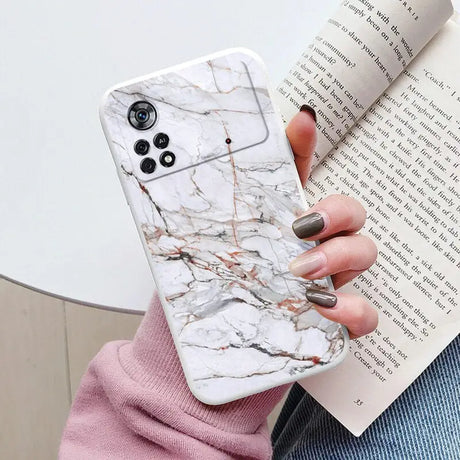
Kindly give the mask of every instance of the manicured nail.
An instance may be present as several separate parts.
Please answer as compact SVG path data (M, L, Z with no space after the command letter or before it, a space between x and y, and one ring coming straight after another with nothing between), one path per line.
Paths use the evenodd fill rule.
M289 269L294 276L298 276L307 275L315 272L322 268L326 262L325 258L324 253L317 251L310 253L308 252L297 257L291 261L289 265Z
M320 290L310 289L306 289L306 295L307 299L311 302L319 305L323 307L331 308L335 306L337 302L337 297L332 293Z
M317 121L317 118L315 110L310 106L305 104L301 106L300 111L304 111L310 113L312 116L316 124Z
M315 212L301 217L295 220L292 225L292 228L296 236L301 239L310 237L320 232L324 227L324 220L321 214Z

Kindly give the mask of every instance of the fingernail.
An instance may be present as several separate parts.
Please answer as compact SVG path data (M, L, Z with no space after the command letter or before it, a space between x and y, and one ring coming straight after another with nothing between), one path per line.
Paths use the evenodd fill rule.
M318 251L314 251L316 252L302 254L291 261L289 265L289 269L294 276L298 276L307 275L315 272L322 268L325 262L325 257L323 253Z
M337 297L332 293L320 290L310 289L306 289L306 295L307 299L311 302L319 305L323 307L331 308L335 306L337 302Z
M324 227L324 220L320 213L315 212L301 217L295 220L292 225L292 228L296 236L301 239L310 237L320 232Z
M301 106L300 111L304 111L310 113L312 116L316 124L317 121L317 118L315 110L310 106L305 104Z

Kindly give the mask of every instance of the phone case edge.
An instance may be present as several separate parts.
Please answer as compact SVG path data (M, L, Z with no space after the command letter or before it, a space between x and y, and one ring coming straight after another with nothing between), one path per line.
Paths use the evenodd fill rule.
M103 111L107 99L111 92L122 87L196 64L237 52L245 54L256 60L263 70L266 76L266 87L273 105L279 129L284 131L284 126L279 108L274 101L272 88L269 81L266 65L258 54L244 47L236 47L227 49L184 62L143 76L130 79L112 86L102 96L99 106L99 118L119 179L139 236L145 255L149 253L139 222L129 202L125 183L122 179L122 171L116 159L116 151L103 117ZM183 356L177 337L171 334L177 352L184 371L184 375L191 393L200 401L209 405L221 405L274 388L273 384L258 389L257 393L249 393L216 400L209 399L206 394L200 394L190 377L190 372L187 371L187 363ZM348 352L349 344L349 336L347 328L341 325L344 341L343 349L339 356L332 362L310 370L308 376L279 379L277 386L295 382L332 369L343 361ZM165 302L165 296L155 277L151 259L147 256L148 263L155 283L155 288L159 295L160 301L169 326L173 322ZM301 199L306 211L309 207L298 174L294 174ZM287 135L284 140L291 155L292 163L294 162L294 156ZM334 288L331 277L326 276L328 286L332 291ZM315 241L316 246L320 243Z

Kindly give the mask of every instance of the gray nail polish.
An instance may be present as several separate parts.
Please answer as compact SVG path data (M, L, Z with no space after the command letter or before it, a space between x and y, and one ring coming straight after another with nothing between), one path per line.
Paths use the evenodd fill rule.
M324 227L324 221L322 217L319 213L312 213L301 217L295 220L292 225L292 229L297 237L302 239L304 238L308 238L320 232Z
M315 110L310 106L306 104L305 104L301 106L300 111L308 112L313 118L316 124L317 121L317 118Z
M335 306L337 302L337 297L332 293L320 290L310 289L306 289L306 295L307 299L311 302L317 304L321 306L330 308Z

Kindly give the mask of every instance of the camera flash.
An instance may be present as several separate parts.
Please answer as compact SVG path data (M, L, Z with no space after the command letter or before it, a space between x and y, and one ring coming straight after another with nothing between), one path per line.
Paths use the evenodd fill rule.
M167 152L163 152L160 157L160 164L165 167L172 167L175 162L176 157L175 157L174 153L173 153L169 151L165 151Z

